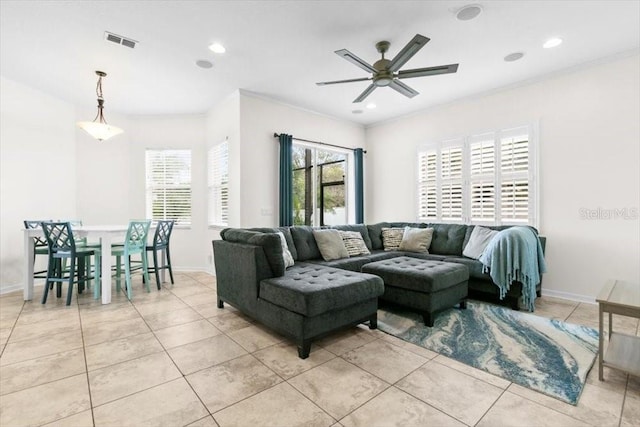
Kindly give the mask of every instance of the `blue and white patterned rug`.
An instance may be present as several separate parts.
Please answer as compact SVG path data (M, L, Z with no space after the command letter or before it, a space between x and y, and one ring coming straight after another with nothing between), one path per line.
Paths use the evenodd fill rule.
M592 328L571 324L476 301L469 301L466 310L453 308L438 315L432 328L425 326L421 315L393 307L380 309L378 313L378 327L382 331L487 372L569 403L576 405L582 391L587 375L595 360L598 349L598 331Z

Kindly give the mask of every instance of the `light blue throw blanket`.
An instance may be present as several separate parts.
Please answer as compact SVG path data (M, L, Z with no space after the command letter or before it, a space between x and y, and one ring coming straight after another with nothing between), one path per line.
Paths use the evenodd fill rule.
M489 273L493 281L500 288L500 299L504 298L510 287L512 282L517 281L523 283L522 294L523 302L530 312L535 308L536 286L540 281L542 273L547 271L541 244L535 232L530 227L511 227L499 232L489 243L479 259L484 266L483 271Z

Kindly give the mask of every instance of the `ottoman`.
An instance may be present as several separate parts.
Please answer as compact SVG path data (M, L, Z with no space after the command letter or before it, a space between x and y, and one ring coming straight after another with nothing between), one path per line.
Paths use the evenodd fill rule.
M383 279L385 288L384 294L379 297L383 300L399 304L417 310L422 313L426 326L433 327L435 317L438 313L459 303L462 309L466 308L466 300L468 293L469 270L465 265L438 261L425 260L408 257L398 257L366 264L362 268L362 272L374 274Z

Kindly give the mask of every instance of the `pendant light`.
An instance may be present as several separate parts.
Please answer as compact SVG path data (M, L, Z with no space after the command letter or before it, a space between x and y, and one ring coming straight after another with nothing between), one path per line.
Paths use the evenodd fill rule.
M84 130L94 138L100 141L104 141L123 132L123 130L117 127L107 124L103 114L104 102L102 91L102 78L106 77L106 73L99 71L94 72L98 75L98 80L96 90L98 105L98 111L96 116L93 121L83 121L77 123L78 127Z

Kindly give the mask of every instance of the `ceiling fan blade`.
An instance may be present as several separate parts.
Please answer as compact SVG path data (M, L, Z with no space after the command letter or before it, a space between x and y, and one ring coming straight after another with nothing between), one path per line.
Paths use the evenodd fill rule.
M372 66L346 49L336 50L335 53L362 69L371 73L375 73L376 71Z
M458 66L460 64L451 64L447 65L431 67L416 69L401 71L398 72L398 79L409 78L427 76L443 74L453 73L457 72Z
M425 45L430 39L426 37L416 33L416 36L394 57L389 66L389 71L394 72L398 71L401 67Z
M371 80L373 79L370 77L368 78L360 78L343 80L333 81L321 82L317 82L316 85L323 86L323 85L327 85L343 83L357 82Z
M389 85L389 87L410 98L412 98L420 93L416 91L400 81L394 79Z
M375 84L372 84L366 88L353 102L353 103L357 103L361 102L373 92L377 87Z

